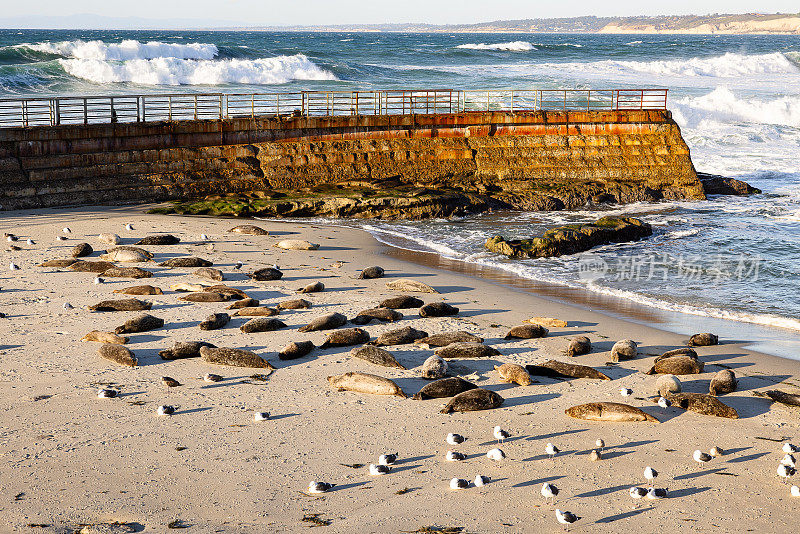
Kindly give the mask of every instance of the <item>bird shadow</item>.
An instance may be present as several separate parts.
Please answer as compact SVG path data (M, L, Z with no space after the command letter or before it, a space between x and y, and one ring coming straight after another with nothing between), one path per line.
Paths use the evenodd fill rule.
M397 464L402 464L420 461L432 458L435 456L433 455L424 455L422 456L418 456L400 459L399 459L394 463Z
M565 477L567 475L555 475L523 482L518 483L511 486L512 487L526 487L545 483L557 480Z
M534 461L547 460L551 460L550 456L546 454L539 455L526 458L521 461ZM578 452L577 450L568 450L566 451L560 451L556 456L556 458L561 457ZM551 459L555 462L555 457Z
M690 488L685 488L678 490L670 491L669 496L671 498L678 498L691 496L711 489L711 487L694 487Z
M411 465L403 465L398 467L392 466L392 472L400 472L405 471L411 469L418 468L422 466L422 464L413 464Z
M753 446L749 446L747 447L740 447L736 448L728 449L724 451L725 455L735 454L736 453L751 449L752 447Z
M198 407L200 408L196 408L184 410L180 410L175 412L175 415L181 414L186 414L202 412L207 411L213 409L210 407Z
M716 473L724 470L724 468L716 468L712 469L709 469L692 473L688 473L683 475L680 475L673 477L673 480L685 480L697 478L707 475Z
M762 452L760 453L755 453L727 460L727 463L739 463L757 459L770 454L766 452Z
M606 449L613 449L632 448L650 444L659 442L659 440L642 440L638 441L633 441L627 442L623 444L617 445L607 446Z
M574 497L578 498L591 497L596 497L600 496L605 495L626 489L630 487L629 485L619 485L617 486L612 486L604 488L600 488L595 490L574 495Z
M499 447L505 444L510 443L517 440L524 439L524 436L514 436L504 439L502 442L498 444L497 440L491 440L480 443L477 445L480 446L495 445Z
M132 391L130 392L119 392L117 396L119 398L134 396L146 393L146 391Z
M302 414L296 413L288 413L286 414L274 415L270 415L269 420L277 420L291 417L300 415Z
M605 517L600 519L595 522L597 523L610 523L619 520L623 519L627 519L652 510L656 507L650 506L651 507L638 509L627 512L617 514Z
M333 492L342 490L346 489L350 489L368 484L370 482L366 481L361 481L363 482L358 482L347 484L341 485L337 485L328 492Z
M555 432L547 434L543 434L536 436L531 436L525 439L528 441L546 439L583 432L590 430L588 429L575 429L569 430L559 432Z

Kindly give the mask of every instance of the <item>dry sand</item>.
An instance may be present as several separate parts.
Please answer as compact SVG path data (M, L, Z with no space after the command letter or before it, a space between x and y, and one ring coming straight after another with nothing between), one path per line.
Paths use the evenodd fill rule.
M719 419L674 409L661 410L649 400L656 377L644 375L656 354L685 344L687 337L637 325L483 280L410 263L379 254L383 247L362 231L290 222L257 222L273 234L265 237L226 233L237 221L145 215L137 208L86 208L1 213L0 231L19 234L22 251L3 251L0 283L0 371L2 434L0 447L0 531L66 532L78 525L124 521L145 532L167 532L170 521L179 520L193 532L270 532L302 530L315 524L302 519L310 515L331 523L322 532L401 532L428 526L463 527L465 532L560 532L554 509L570 510L582 518L569 531L794 532L799 501L776 475L783 440L799 441L798 410L753 397L752 390L776 387L798 392L800 363L750 352L731 342L698 349L707 372L683 379L684 391L707 392L710 377L724 364L740 376L739 391L720 398L740 412L739 420ZM372 336L407 324L431 333L460 329L482 336L503 355L488 359L451 361L451 371L499 393L507 400L500 409L445 416L438 412L446 399L422 401L334 391L325 377L354 370L393 378L410 396L426 383L415 370L433 351L413 344L388 348L409 371L379 367L348 357L349 347L315 351L300 360L280 361L275 353L292 340L324 341L325 332L297 333L297 327L322 314L337 311L351 317L393 294L384 283L398 277L415 278L440 290L440 295L417 295L426 302L443 300L462 309L457 317L423 319L410 309L398 323L365 326ZM230 303L187 303L167 287L174 282L198 282L189 269L168 270L149 264L155 278L134 281L115 278L94 286L92 274L35 267L43 260L65 256L80 241L105 250L95 237L100 232L117 232L127 245L152 232L170 232L182 238L180 245L149 248L159 261L182 255L202 256L226 273L226 282L269 305L293 295L296 289L319 279L327 290L303 296L314 303L312 309L281 312L288 330L243 335L238 328L246 319L236 318L223 330L200 331L197 323ZM165 295L142 297L155 303L151 313L167 320L163 329L131 335L130 347L141 366L127 369L98 358L97 344L78 341L90 329L110 330L138 312L90 313L87 306L114 296L111 290L144 283L160 286ZM591 355L576 357L575 362L597 367L615 380L558 380L539 377L527 388L502 383L492 369L498 362L534 363L554 358L563 360L569 337L584 334L595 344ZM157 352L180 340L199 340L256 351L278 368L263 382L248 378L260 370L209 366L198 359L162 361ZM590 401L622 401L620 387L634 389L633 404L658 417L663 423L592 423L568 418L565 408ZM534 315L569 320L567 328L551 328L547 339L504 341L507 329ZM630 485L644 485L641 472L648 464L660 472L655 486L669 489L668 499L633 501L627 493ZM624 337L640 342L639 359L609 366L611 344ZM400 459L389 476L370 477L366 466L384 452L398 452ZM486 459L495 424L510 431L502 463ZM251 282L244 274L276 262L285 274L279 282ZM307 239L322 245L318 251L280 251L271 245L284 238ZM488 486L455 492L448 489L451 477L474 479L478 473L493 478ZM729 453L700 467L691 460L692 451L717 445ZM303 493L311 479L339 484L333 492L314 497ZM357 280L358 271L373 264L385 267L387 279ZM100 383L114 383L123 394L117 399L96 399ZM598 437L606 440L605 460L590 463L588 454ZM562 489L555 502L547 503L538 492L545 481ZM448 448L468 454L466 462L444 462ZM178 407L172 418L154 415L160 403ZM444 441L449 431L469 437L455 448ZM226 380L214 385L200 380L205 372L221 373ZM543 452L548 441L564 451L552 461ZM168 391L159 380L165 374L184 384ZM273 414L267 422L253 422L257 409ZM55 241L64 225L73 229L68 241ZM207 233L213 246L199 242L200 233ZM238 259L246 264L240 273L231 268ZM22 266L20 271L7 271L11 260Z

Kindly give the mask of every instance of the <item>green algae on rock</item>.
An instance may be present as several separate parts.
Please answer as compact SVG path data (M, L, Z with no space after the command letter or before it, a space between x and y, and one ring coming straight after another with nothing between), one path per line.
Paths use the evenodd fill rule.
M652 229L650 225L636 218L624 217L604 217L592 223L566 225L548 230L542 236L521 240L507 240L501 236L496 236L489 238L484 245L488 250L515 258L534 258L558 256L582 252L595 247L611 243L634 241L652 235Z

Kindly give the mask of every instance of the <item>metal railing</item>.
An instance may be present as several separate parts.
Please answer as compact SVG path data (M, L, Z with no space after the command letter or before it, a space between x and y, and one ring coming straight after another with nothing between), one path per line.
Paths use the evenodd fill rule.
M82 96L0 99L0 128L129 122L175 121L182 120L301 116L325 117L332 116L430 114L497 111L515 112L538 111L647 110L666 110L668 89L604 89L459 90L440 89L434 90L337 91L308 91L289 93L251 93L245 94L195 93L100 96Z

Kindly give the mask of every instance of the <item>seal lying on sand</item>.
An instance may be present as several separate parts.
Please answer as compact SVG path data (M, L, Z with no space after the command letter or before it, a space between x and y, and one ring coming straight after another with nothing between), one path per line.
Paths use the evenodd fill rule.
M114 333L94 330L81 337L81 341L87 342L85 341L118 344L126 344L130 341L128 337L120 336Z
M697 353L694 349L686 347L675 349L665 352L659 356L655 360L656 362L664 359L676 356L686 356L694 359L698 359Z
M360 276L359 274L358 279L371 279L382 278L384 275L384 269L378 266L372 266L374 267L369 267L361 271Z
M617 362L625 360L631 360L636 358L638 351L638 346L633 340L625 339L617 342L613 345L611 353L611 359L613 362Z
M340 391L351 391L361 393L384 395L393 395L406 398L407 396L396 383L389 379L374 375L365 373L353 372L348 372L341 375L328 376L327 379L330 385Z
M140 247L133 246L129 245L120 245L116 246L110 247L103 253L110 254L122 250L132 251L142 255L150 259L153 259L153 254L147 250Z
M715 396L721 394L725 394L730 393L736 390L738 383L738 381L733 371L724 368L715 374L710 383L709 390L710 394Z
M222 365L238 367L257 368L275 370L271 364L254 353L246 350L222 347L218 348L206 347L200 347L200 355L204 362L217 365Z
M240 300L249 298L249 296L243 291L239 289L228 286L224 284L215 284L213 285L204 287L203 291L215 292L230 297L231 300Z
M320 292L324 291L325 287L323 283L316 281L318 282L311 283L307 285L302 288L298 289L298 293L304 294L311 293Z
M794 394L778 390L768 390L763 392L753 392L753 395L761 397L767 397L776 402L791 406L800 406L800 394Z
M127 348L120 344L108 343L103 343L99 348L98 352L101 357L107 360L129 367L135 367L138 363L134 354Z
M613 402L595 402L571 407L564 412L571 417L584 420L595 421L620 422L650 422L659 423L659 420L638 408L625 404Z
M464 342L482 343L484 339L464 331L452 331L428 336L414 341L414 344L427 345L430 347L443 347L453 343Z
M155 287L151 285L141 285L137 286L133 286L125 288L115 290L112 292L116 294L137 295L163 295L163 291L159 288Z
M481 343L467 342L456 342L443 347L438 348L433 352L444 359L463 358L479 358L499 355L501 353L493 348Z
M577 336L571 340L568 346L567 351L567 356L571 357L588 354L591 350L591 343L588 337L584 336Z
M182 301L204 303L225 302L230 300L229 296L214 292L204 291L198 292L188 293L180 297L178 299Z
M249 297L237 301L230 305L225 308L228 309L234 309L234 310L238 309L254 307L259 307L260 301L256 299L250 298Z
M460 393L474 389L478 387L477 385L458 377L450 377L437 380L426 385L416 394L411 398L415 400L424 400L428 399L452 397Z
M448 365L446 361L437 355L433 355L426 359L420 369L422 378L431 379L438 379L443 378L446 376Z
M157 235L147 236L141 239L134 244L138 245L173 245L179 243L180 239L175 236L168 234L163 234L161 235Z
M83 272L102 273L111 269L115 268L114 264L106 261L94 261L80 260L72 263L68 266L69 270L79 272Z
M661 359L657 359L651 369L646 372L647 375L660 374L684 375L693 374L699 374L703 372L704 368L704 363L698 359L687 356L673 356Z
M197 257L179 257L175 258L172 258L158 264L159 266L167 268L190 267L209 267L213 265L213 262Z
M150 257L137 251L128 249L116 248L111 252L107 252L99 256L99 259L113 262L132 263L142 263L151 261Z
M283 240L274 245L275 247L280 248L286 250L297 250L306 251L315 250L319 249L320 245L303 240L293 239L289 239L287 240Z
M297 309L307 309L312 307L312 303L304 299L293 299L285 301L277 303L277 308L282 310Z
M498 373L500 377L504 382L511 383L515 383L521 386L526 386L531 385L532 382L529 374L525 368L520 365L511 363L506 363L499 366L494 366L494 368Z
M250 235L259 235L263 236L270 235L268 231L260 227L254 225L246 224L242 224L234 227L228 230L228 232L235 233Z
M682 392L668 394L665 398L671 402L673 407L681 408L685 410L692 411L704 415L736 419L738 418L738 414L735 409L726 405L711 395L706 394Z
M308 355L315 347L311 341L301 341L299 342L291 342L279 352L279 359L284 360L290 360L299 358Z
M172 349L166 349L159 352L160 357L164 360L173 360L189 358L200 357L200 348L205 347L216 348L215 345L205 342L189 341L191 342L175 342Z
M87 243L81 243L74 246L71 252L72 257L76 258L89 256L94 252L93 248Z
M284 322L274 318L262 317L257 317L248 321L239 327L242 333L247 333L268 332L278 330L287 326Z
M147 314L142 314L127 321L122 325L115 329L115 334L134 333L144 332L157 329L164 326L164 320L160 318Z
M312 321L298 330L300 332L307 332L325 330L338 328L347 323L347 318L343 314L337 313L330 313L317 318Z
M89 310L93 312L133 311L137 311L150 310L152 307L152 302L131 298L132 299L109 300L102 301L94 305L89 306Z
M239 308L233 315L235 316L254 317L267 317L277 315L281 312L275 308L255 306L253 307L248 307Z
M350 350L350 356L352 357L361 359L373 364L391 368L406 369L403 365L399 363L393 355L387 350L371 345L364 345L364 346Z
M424 318L431 317L441 317L457 315L459 313L459 309L444 302L436 302L423 305L418 312L420 316Z
M573 378L588 378L593 379L612 380L608 376L592 368L587 366L561 362L554 360L549 361L535 365L526 365L526 370L532 375L544 376L554 378L564 377Z
M283 277L283 272L278 269L271 267L266 267L255 271L249 275L251 279L258 281L272 281L279 280Z
M402 328L389 331L382 334L378 337L374 344L378 346L386 346L399 345L413 343L414 341L428 336L428 333L420 330L417 330L409 326L407 326Z
M385 322L393 322L403 318L403 314L392 309L386 308L376 308L374 309L364 310L358 313L357 316L349 321L354 324L361 325L367 324L374 320Z
M415 309L425 305L423 300L407 295L402 295L400 296L388 298L380 302L379 307L393 309Z
M223 312L210 314L205 320L200 323L199 328L202 330L214 330L222 328L227 325L230 320L230 315Z
M320 346L321 349L332 347L350 346L353 345L366 343L370 340L370 336L368 332L359 328L350 328L348 329L338 330L333 332L328 335L326 340Z
M513 327L509 330L504 339L531 339L545 337L548 332L545 328L537 324L526 324Z
M406 291L426 293L439 293L435 289L425 283L409 279L402 278L400 279L392 280L386 283L386 287L391 290L402 291Z
M153 276L152 272L136 267L113 267L102 272L102 275L106 277L131 278L135 279L148 278Z
M69 267L79 261L73 258L65 258L61 259L56 259L48 260L36 266L40 267L65 268Z
M207 279L213 281L224 281L224 274L218 269L210 267L202 267L193 271L193 275L198 277Z
M448 414L454 412L460 412L475 411L491 409L501 406L504 401L503 397L496 393L485 389L477 388L460 393L453 397L439 413Z
M691 346L709 346L718 344L718 336L714 334L710 333L699 333L693 335L690 339L688 345Z
M669 374L665 374L658 378L655 385L658 395L666 398L669 393L680 393L682 390L682 383L676 376Z

